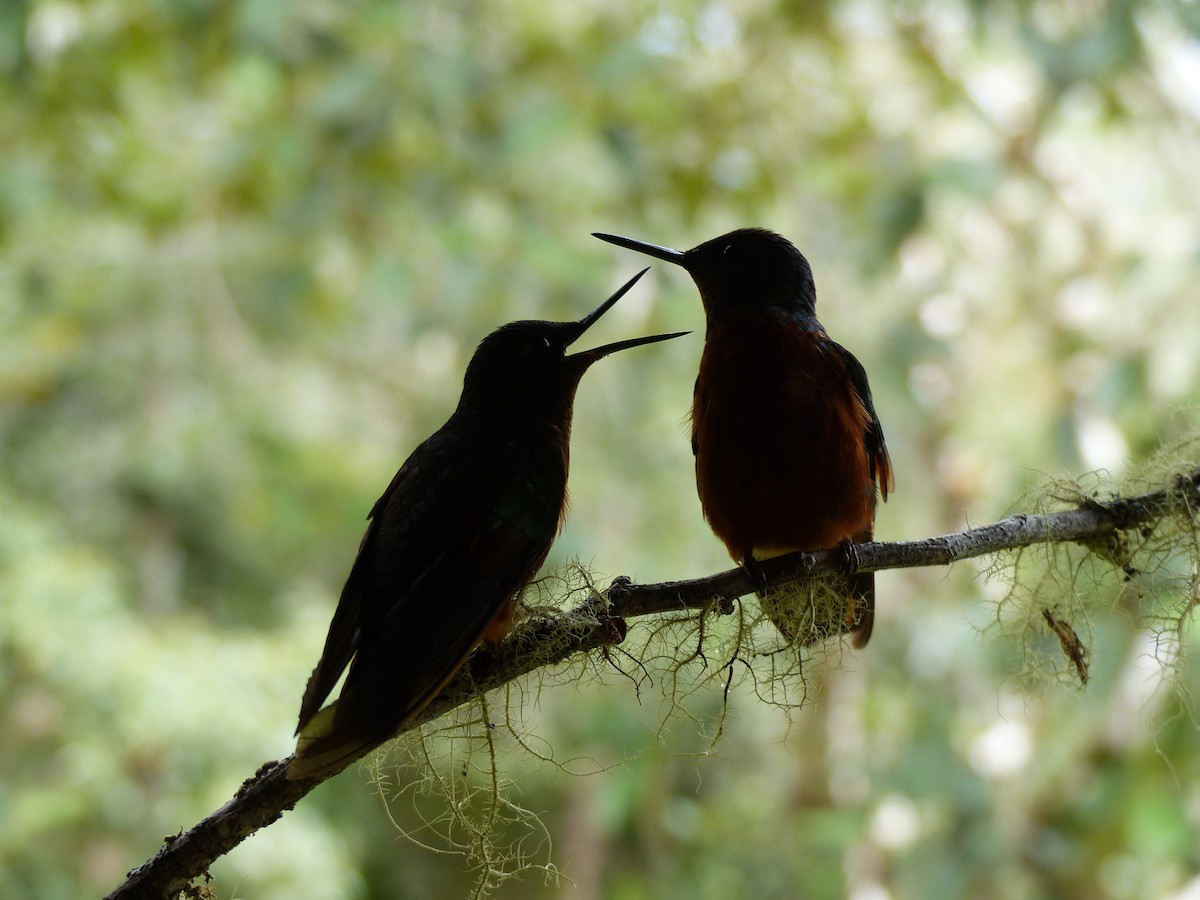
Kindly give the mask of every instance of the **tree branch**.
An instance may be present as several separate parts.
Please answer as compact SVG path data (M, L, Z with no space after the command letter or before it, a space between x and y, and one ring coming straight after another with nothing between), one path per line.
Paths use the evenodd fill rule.
M626 578L617 578L602 596L597 591L573 610L522 622L500 646L479 648L457 678L404 730L409 730L441 716L473 698L543 666L554 665L575 654L621 643L627 632L625 619L688 610L730 609L734 600L756 590L752 580L740 567L703 578L638 586ZM856 545L859 571L946 565L956 561L1042 543L1091 543L1123 531L1148 525L1177 509L1188 509L1193 519L1200 504L1200 469L1179 477L1171 489L1107 501L1085 500L1076 508L1040 515L1017 515L987 526L922 540ZM318 785L322 780L290 781L284 777L290 758L265 764L245 782L229 802L188 831L166 839L158 854L135 870L106 900L175 898L195 878L205 875L209 865L256 831L272 823ZM844 572L845 556L839 549L791 554L761 563L768 585L777 585L803 578Z

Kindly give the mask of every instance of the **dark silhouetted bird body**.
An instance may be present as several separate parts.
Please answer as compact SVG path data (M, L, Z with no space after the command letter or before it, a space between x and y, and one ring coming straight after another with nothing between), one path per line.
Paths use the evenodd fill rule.
M785 238L762 229L741 229L681 252L617 236L598 234L604 240L678 264L690 272L700 291L707 319L706 338L693 400L692 433L698 491L705 517L734 558L755 573L757 561L797 550L824 549L871 539L879 490L885 500L893 485L892 468L864 368L852 354L830 338L815 316L815 285L807 259ZM866 645L873 625L874 573L850 575L845 589L852 601L849 613L856 646ZM779 629L791 638L796 628L790 615L776 614L777 604L767 607Z
M459 404L447 423L413 452L370 512L370 522L331 624L323 653L306 687L299 718L297 751L287 774L294 779L331 774L380 745L417 714L449 683L480 640L499 641L511 630L516 595L543 564L565 515L572 408L577 385L588 366L612 352L678 335L660 335L629 340L570 355L564 350L635 283L641 272L591 315L575 323L517 322L498 329L481 343L468 367ZM320 708L348 666L345 683L336 702Z

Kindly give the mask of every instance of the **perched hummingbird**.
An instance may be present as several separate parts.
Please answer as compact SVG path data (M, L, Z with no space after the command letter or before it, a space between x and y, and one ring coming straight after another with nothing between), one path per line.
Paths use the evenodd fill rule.
M593 363L616 351L677 337L686 332L630 339L566 356L565 351L642 277L641 271L591 314L576 322L517 321L501 327L481 342L468 366L459 405L444 426L415 449L369 514L370 521L332 620L323 653L307 684L300 709L297 749L287 773L291 780L334 774L394 735L444 688L481 640L497 642L510 633L516 596L544 562L565 515L573 402L582 375ZM346 667L350 667L338 700L320 709Z
M815 283L808 261L790 241L765 229L738 229L683 252L611 234L594 234L602 240L682 266L698 286L706 316L706 336L692 407L692 440L699 497L707 521L731 554L761 587L766 584L757 561L795 551L844 547L852 569L852 544L872 539L878 490L885 501L894 484L892 467L864 368L849 351L831 339L815 315ZM874 573L849 574L844 587L849 599L845 627L854 631L853 645L863 647L871 636L874 614ZM763 606L786 638L794 638L802 620L794 596L789 610L786 589L767 593Z

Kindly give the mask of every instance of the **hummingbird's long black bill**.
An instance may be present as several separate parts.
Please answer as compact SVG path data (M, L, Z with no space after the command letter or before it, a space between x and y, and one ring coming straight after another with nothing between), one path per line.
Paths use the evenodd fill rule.
M649 271L649 266L636 274L625 283L596 309L577 322L570 326L571 334L563 346L567 347L576 340L616 303Z
M596 309L575 323L563 323L560 327L565 329L564 349L573 343L617 302L650 270L648 266L634 275ZM572 354L568 358L582 363L581 372L594 362L606 356L624 349L666 340L685 335L690 332L680 332L635 338L612 343L593 349Z
M594 349L571 354L569 358L584 363L585 367L606 356L624 349L675 338L690 332L680 332L635 338L608 344ZM648 266L636 274L624 284L596 309L577 322L569 326L571 331L564 346L568 346L576 340L619 300L650 270Z
M612 343L593 349L576 353L570 355L569 359L576 360L590 365L596 361L621 350L652 343L673 339L691 333L685 332L670 333L634 338Z
M612 244L639 252L684 267L686 254L681 251L622 236L605 233L593 233L593 236Z

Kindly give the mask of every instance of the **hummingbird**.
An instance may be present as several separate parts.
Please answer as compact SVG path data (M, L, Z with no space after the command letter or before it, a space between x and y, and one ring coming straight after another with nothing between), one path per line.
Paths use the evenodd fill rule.
M849 350L832 340L817 318L815 281L808 260L789 240L769 230L744 227L682 251L612 234L594 233L600 239L683 267L699 290L706 317L706 337L693 397L691 437L698 492L705 518L729 552L759 586L766 613L788 640L796 639L807 614L798 588L763 591L766 584L759 561L792 551L843 548L849 572L840 585L847 597L846 619L836 630L851 630L853 646L864 647L872 634L875 601L874 572L854 572L853 543L872 540L878 496L894 491L894 473L864 367Z
M589 315L575 322L519 321L502 326L481 341L466 369L460 401L447 422L413 451L369 513L370 520L332 620L321 657L308 682L300 707L297 748L286 773L291 780L331 776L390 738L423 709L457 673L478 643L501 641L512 629L517 595L543 564L565 518L573 402L581 377L598 360L622 350L682 336L683 332L635 338L568 355L566 351L645 274L644 268ZM338 699L322 707L344 670L348 670Z

